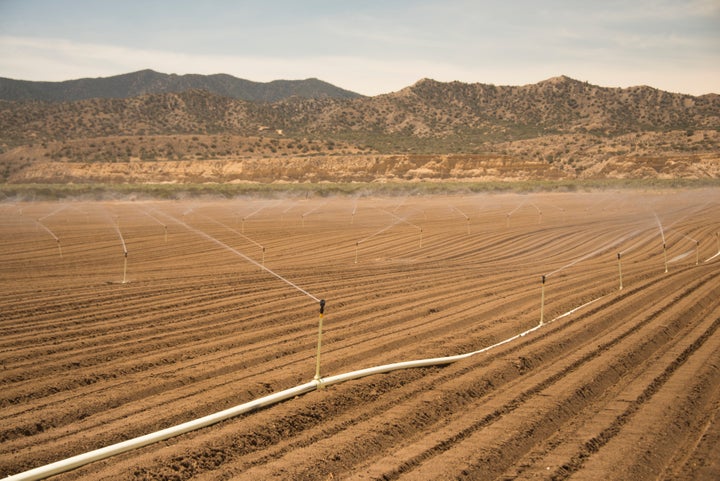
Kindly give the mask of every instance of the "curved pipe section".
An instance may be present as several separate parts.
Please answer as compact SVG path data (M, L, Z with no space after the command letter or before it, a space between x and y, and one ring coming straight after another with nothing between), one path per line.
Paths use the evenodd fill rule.
M523 337L554 321L566 316L602 298L600 297L557 317L551 321L536 326L516 335L479 350L468 353L445 357L433 358L394 363L359 370L314 380L210 415L145 435L62 460L7 477L4 481L29 481L42 479L58 474L122 453L208 426L306 393L327 386L372 375L390 372L395 370L424 367L446 365L490 350Z

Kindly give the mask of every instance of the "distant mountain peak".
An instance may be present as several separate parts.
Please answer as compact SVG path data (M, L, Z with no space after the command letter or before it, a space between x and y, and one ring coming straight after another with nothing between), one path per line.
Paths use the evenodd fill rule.
M130 98L145 94L162 93L179 93L193 89L204 90L220 96L255 102L273 102L290 97L348 99L364 97L360 94L346 90L315 78L303 80L279 80L263 83L242 79L226 74L203 75L199 74L168 74L157 72L150 68L133 72L109 77L87 78L57 82L39 82L0 78L0 99L12 101L23 100L37 100L57 102L64 102L82 100L93 98Z

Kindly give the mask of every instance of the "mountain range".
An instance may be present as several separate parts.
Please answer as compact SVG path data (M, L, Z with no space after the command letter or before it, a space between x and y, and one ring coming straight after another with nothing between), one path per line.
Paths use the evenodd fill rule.
M0 92L15 92L15 100L0 101L0 177L7 182L107 181L134 182L281 182L428 180L497 180L591 178L720 178L720 95L694 96L662 91L651 87L607 88L560 76L522 87L423 80L396 92L366 98L318 80L280 81L259 84L223 75L166 75L147 70L117 77L50 83L0 80ZM79 94L90 98L66 100Z
M273 102L294 96L309 98L333 98L344 99L361 97L360 94L345 90L315 78L300 80L277 80L265 83L242 79L226 74L205 75L193 74L181 75L161 73L147 69L131 73L102 78L87 78L57 82L26 81L0 77L0 99L9 101L28 100L38 100L54 102L69 102L93 98L128 98L147 94L181 92L194 89L207 91L222 96L250 101L265 102Z

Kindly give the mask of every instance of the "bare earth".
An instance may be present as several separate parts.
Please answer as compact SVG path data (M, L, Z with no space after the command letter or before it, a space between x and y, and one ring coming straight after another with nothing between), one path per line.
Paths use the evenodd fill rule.
M319 299L327 300L320 371L326 376L389 363L473 352L538 325L542 314L544 327L515 340L447 366L407 369L338 384L200 430L82 467L52 479L135 480L519 479L720 480L720 238L720 191L699 191L457 196L161 202L141 201L0 204L0 475L6 476L204 416L311 380L315 374Z

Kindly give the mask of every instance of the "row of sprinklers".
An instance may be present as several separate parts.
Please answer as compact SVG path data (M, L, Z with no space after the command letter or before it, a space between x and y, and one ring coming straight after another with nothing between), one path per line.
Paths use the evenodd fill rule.
M264 259L265 247L244 234L244 222L258 213L265 207L261 207L242 218L241 232L206 216L204 218L233 232L249 241L261 250L263 257L262 264L251 259L242 253L218 240L206 233L190 226L183 221L175 218L163 212L156 212L152 214L144 212L150 218L163 227L165 234L165 242L167 242L167 224L161 221L159 217L165 217L208 239L237 254L306 295L319 304L320 314L318 325L317 351L316 360L315 379L321 379L320 366L320 359L323 328L323 316L325 311L326 301L309 293L273 271L264 266ZM605 246L577 259L558 269L542 276L540 325L544 322L545 286L547 279L565 269L583 260L608 250L635 236L636 232L625 236ZM422 247L422 227L397 214L398 206L392 211L377 208L379 211L390 217L391 221L388 225L368 236L356 242L356 254L355 261L357 264L357 250L360 244L367 241L399 224L406 224L418 230L420 237L420 247ZM120 218L115 216L114 226L122 247L124 262L122 284L126 283L128 251L120 226ZM664 229L659 218L655 215L662 243L665 272L668 272L667 245ZM622 268L621 260L624 254L635 248L633 246L617 253L619 276L619 289L623 289ZM60 244L59 238L42 222L59 211L55 211L37 220L37 225L45 230ZM696 264L699 264L699 241L683 233L682 238L695 244ZM469 228L470 220L469 216L456 207L449 205L450 212L456 212L464 218ZM706 262L720 255L720 233L715 233L718 245L718 253L705 261ZM309 211L305 212L301 215L302 219L318 210L319 206ZM357 208L357 203L353 209L351 216L351 223L353 223ZM538 214L538 222L541 221L542 212L536 207ZM508 214L509 218L522 204ZM187 215L191 211L186 211L183 216Z
M120 219L118 215L114 216L114 220L110 219L109 213L106 218L113 227L118 237L122 249L123 261L123 274L121 284L127 283L127 274L128 252L127 246L124 237L120 228ZM59 255L62 259L63 255L61 241L58 235L46 225L45 221L65 209L68 205L63 205L50 213L36 219L32 219L38 229L40 228L50 235L57 244ZM163 227L165 243L168 243L168 234L167 225L158 220L156 217L146 212L143 212L149 217L155 221ZM20 215L23 214L22 210L19 210Z
M544 324L545 286L546 282L549 277L581 261L594 256L601 252L605 252L634 236L638 233L636 232L619 239L610 244L577 259L551 272L541 276L541 295L540 324ZM686 234L679 233L680 239L690 242L695 248L688 251L675 257L673 260L679 260L695 253L695 265L700 265L700 241ZM662 249L664 273L669 273L669 264L672 260L669 261L667 255L667 242L664 229L659 217L655 213L655 218L658 226L662 243ZM618 280L619 278L618 290L624 289L622 263L623 255L631 251L642 242L638 242L622 251L617 252L616 256L618 265ZM720 256L720 232L715 232L715 236L717 245L717 252L713 255L702 262L708 262Z
M415 223L409 221L407 217L400 217L394 213L402 205L402 201L392 212L382 209L376 208L376 209L389 215L394 218L394 222L367 236L356 241L355 246L355 263L358 264L358 255L360 244L365 242L383 233L397 225L403 223L417 229L419 236L419 247L422 248L423 236L423 228ZM467 236L471 234L471 220L469 215L464 211L452 204L447 206L451 213L457 213L465 220ZM510 217L527 204L528 201L525 200L506 213L506 227L510 227ZM528 202L535 210L537 214L537 223L541 224L543 220L543 212L534 202ZM354 224L354 219L357 209L357 198L351 214L351 224ZM565 208L555 207L564 214L565 214ZM423 214L426 220L428 218L423 210Z

